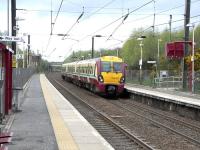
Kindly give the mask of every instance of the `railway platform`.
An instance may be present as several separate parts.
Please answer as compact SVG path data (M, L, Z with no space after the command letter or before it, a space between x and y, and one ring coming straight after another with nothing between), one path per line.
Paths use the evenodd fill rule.
M130 92L133 93L141 94L142 95L147 96L158 99L166 101L173 102L179 104L185 105L193 107L198 108L200 109L200 95L188 93L189 92L181 92L179 91L166 89L152 88L144 86L130 84L126 84L125 88Z
M143 102L144 103L167 110L178 112L179 114L183 116L187 116L191 118L199 120L200 112L200 95L187 92L183 92L175 90L165 89L153 88L145 86L140 85L136 85L128 83L125 86L126 90L130 93L133 99L136 99Z
M8 145L8 150L17 150L15 149L24 150L64 150L113 150L112 146L96 131L66 99L57 91L44 75L39 75L37 74L32 76L28 84L28 89L20 103L20 111L11 115L9 123L4 127L15 133L14 134L12 139L12 143Z

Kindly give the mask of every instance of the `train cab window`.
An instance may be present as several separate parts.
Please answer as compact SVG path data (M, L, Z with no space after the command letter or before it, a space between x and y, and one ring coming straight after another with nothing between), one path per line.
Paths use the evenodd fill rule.
M110 72L111 70L111 64L112 63L108 62L105 61L101 63L101 66L102 72Z
M84 73L88 74L88 67L84 67L86 68L86 72Z
M113 71L116 72L121 72L122 70L121 71L122 67L122 63L117 62L113 62Z

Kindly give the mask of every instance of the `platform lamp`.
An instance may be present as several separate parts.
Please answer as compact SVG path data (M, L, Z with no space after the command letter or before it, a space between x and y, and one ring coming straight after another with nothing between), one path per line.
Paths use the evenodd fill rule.
M194 63L194 50L195 46L194 48L195 44L195 39L194 34L195 28L195 24L188 24L185 26L190 27L194 28L193 29L192 34L192 55L191 59L192 63L192 93L194 93L194 82L195 76Z
M91 57L94 58L94 37L102 37L102 35L96 35L92 36L92 52Z
M139 47L140 45L140 51L141 53L139 63L140 68L140 72L139 79L141 85L142 83L142 64L143 50L143 44L144 46L143 41L146 37L147 36L142 36L136 39L139 41L140 41Z
M162 42L162 39L158 39L158 43L157 48L158 52L157 50L157 78L160 78L160 66L159 68L160 62L160 42Z

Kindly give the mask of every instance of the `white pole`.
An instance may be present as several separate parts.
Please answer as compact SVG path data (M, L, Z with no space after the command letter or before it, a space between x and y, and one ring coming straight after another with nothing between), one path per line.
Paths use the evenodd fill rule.
M160 77L159 72L159 43L160 39L158 39L158 46L157 59L157 78Z
M159 65L160 53L159 55L160 49L160 42L163 40L159 39L158 40L158 45L156 46L158 46L157 59L157 77L160 77L160 72Z
M7 0L7 28L8 32L7 30L8 34L7 32L8 36L10 35L9 30L9 18L10 12L9 14L10 9L9 11L10 4L9 3L10 0Z
M142 43L142 39L140 43L141 52L140 65L140 84L142 84L142 62L143 52L142 48L143 44Z
M193 24L193 32L192 45L192 55L191 59L192 63L192 93L194 93L194 80L195 76L194 65L194 50L195 46L194 48L195 44L194 37L195 26Z
M24 45L24 41L23 43L23 68L25 68L25 54Z

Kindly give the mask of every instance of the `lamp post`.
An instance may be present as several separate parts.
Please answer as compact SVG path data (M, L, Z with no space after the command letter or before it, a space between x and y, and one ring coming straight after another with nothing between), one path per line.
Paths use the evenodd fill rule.
M193 29L192 34L192 55L191 59L192 63L192 93L194 93L194 81L195 77L194 64L194 50L195 46L194 48L195 44L195 39L194 34L195 28L195 24L188 24L185 26L190 27L194 28Z
M91 57L94 58L94 37L102 37L102 35L96 35L92 36L92 52Z
M143 45L143 39L147 37L146 36L142 36L136 39L141 42L140 43L140 45L139 43L141 53L139 62L140 70L139 81L140 79L140 84L142 84L142 63L143 51L143 47L144 43Z
M91 54L89 52L88 56L89 60L91 58Z
M15 17L15 22L16 26L13 26L14 31L15 29L15 33L16 37L18 34L19 28L20 30L18 23L20 21L24 21L25 19L17 17ZM16 56L17 60L16 58L16 68L20 67L19 66L19 61L18 63L19 59L17 59L21 56L19 56L18 48L16 47L15 48ZM14 45L16 46L16 44ZM24 65L23 66L24 68Z
M81 60L84 60L85 58L85 56L81 56Z
M162 40L163 39L158 39L158 45L156 46L158 46L157 59L157 78L160 77L160 71L159 67L160 53L160 43Z

